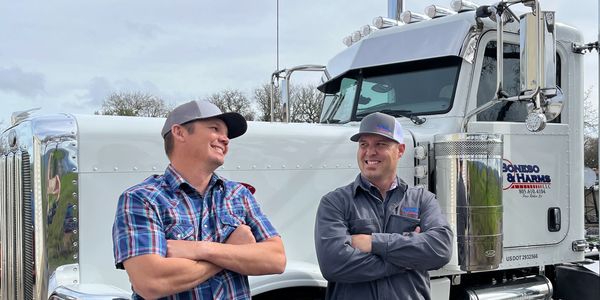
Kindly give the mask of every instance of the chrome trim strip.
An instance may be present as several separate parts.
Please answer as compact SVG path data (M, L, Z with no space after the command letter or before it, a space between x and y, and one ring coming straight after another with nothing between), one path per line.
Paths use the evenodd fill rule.
M8 263L7 259L8 255L8 244L6 227L0 227L0 299L8 299L8 288L7 290L8 282ZM7 158L3 153L0 162L0 172L1 176L0 185L0 221L7 219L7 193L8 193L6 181L7 176L6 171Z
M14 205L15 209L14 213L15 223L15 228L14 230L15 234L14 238L15 242L15 254L14 252L16 270L15 275L15 291L17 299L24 299L24 287L23 280L24 276L23 271L24 263L22 254L24 253L23 236L23 219L21 215L23 211L22 175L21 173L22 163L22 158L19 150L14 156L13 166L14 174L14 195L15 201Z
M15 222L14 205L15 200L10 197L14 192L14 153L10 153L7 157L7 170L6 174L7 192L7 216L5 226L6 224L7 238L7 281L6 279L7 287L7 299L16 299L15 266L15 230L14 226Z
M42 178L41 141L36 137L34 137L32 149L32 156L31 161L32 165L33 185L33 195L32 204L35 209L33 222L34 226L33 230L34 236L34 259L35 285L33 290L35 299L41 299L43 294L45 298L48 288L48 280L49 276L47 264L46 237L45 239L46 226L45 219L47 208L43 200L42 193Z

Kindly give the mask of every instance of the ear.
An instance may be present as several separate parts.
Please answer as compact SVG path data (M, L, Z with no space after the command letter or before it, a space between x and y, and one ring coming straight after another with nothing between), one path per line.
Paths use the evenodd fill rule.
M182 126L178 124L174 124L171 128L171 133L173 137L173 139L182 142L180 141L185 141L185 137L188 133L186 129Z
M402 157L404 152L405 152L405 144L398 144L398 158L401 158Z

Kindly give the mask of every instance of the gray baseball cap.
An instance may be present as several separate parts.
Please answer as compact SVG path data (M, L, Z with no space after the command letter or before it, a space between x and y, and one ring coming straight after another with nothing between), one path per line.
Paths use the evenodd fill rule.
M368 115L362 119L360 126L359 132L354 135L349 139L352 141L357 142L362 134L374 134L382 136L388 138L401 144L404 144L404 140L402 127L400 123L392 116L380 112L376 112Z
M168 116L162 129L161 133L163 137L171 131L171 127L176 124L184 124L192 121L213 118L218 118L225 122L225 123L228 128L228 138L232 139L243 135L247 129L247 124L245 119L241 114L234 112L223 113L216 105L207 101L200 100L198 101L190 101L175 108Z

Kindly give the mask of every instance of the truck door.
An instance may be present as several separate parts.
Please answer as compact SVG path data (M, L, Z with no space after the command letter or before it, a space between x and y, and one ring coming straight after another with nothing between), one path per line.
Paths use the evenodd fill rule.
M504 138L503 172L504 238L504 248L555 244L564 239L568 231L570 205L569 204L569 145L568 124L561 123L560 116L548 124L542 132L534 133L527 131L524 122L528 112L526 102L502 102L473 118L468 127L468 132L486 132L503 134ZM474 68L474 78L469 97L468 111L478 107L492 99L495 93L496 83L496 32L487 32L480 41ZM519 94L519 44L517 36L507 34L504 47L504 71L503 80L504 90L511 96ZM557 57L557 70L560 70L560 57ZM560 85L560 78L557 71L557 84ZM555 214L561 214L557 220Z

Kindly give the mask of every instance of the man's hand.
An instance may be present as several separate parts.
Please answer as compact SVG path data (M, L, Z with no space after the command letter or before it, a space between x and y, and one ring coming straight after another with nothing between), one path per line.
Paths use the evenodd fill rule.
M361 234L351 235L352 242L351 240L351 246L356 249L357 249L362 252L366 253L370 253L371 251L372 243L372 239L371 235Z
M247 244L252 244L256 243L256 240L254 236L251 231L251 229L249 226L242 224L237 227L230 235L226 241L226 244L238 245Z
M175 240L167 240L167 257L171 257L184 258L194 260L196 260L198 248L197 241Z

